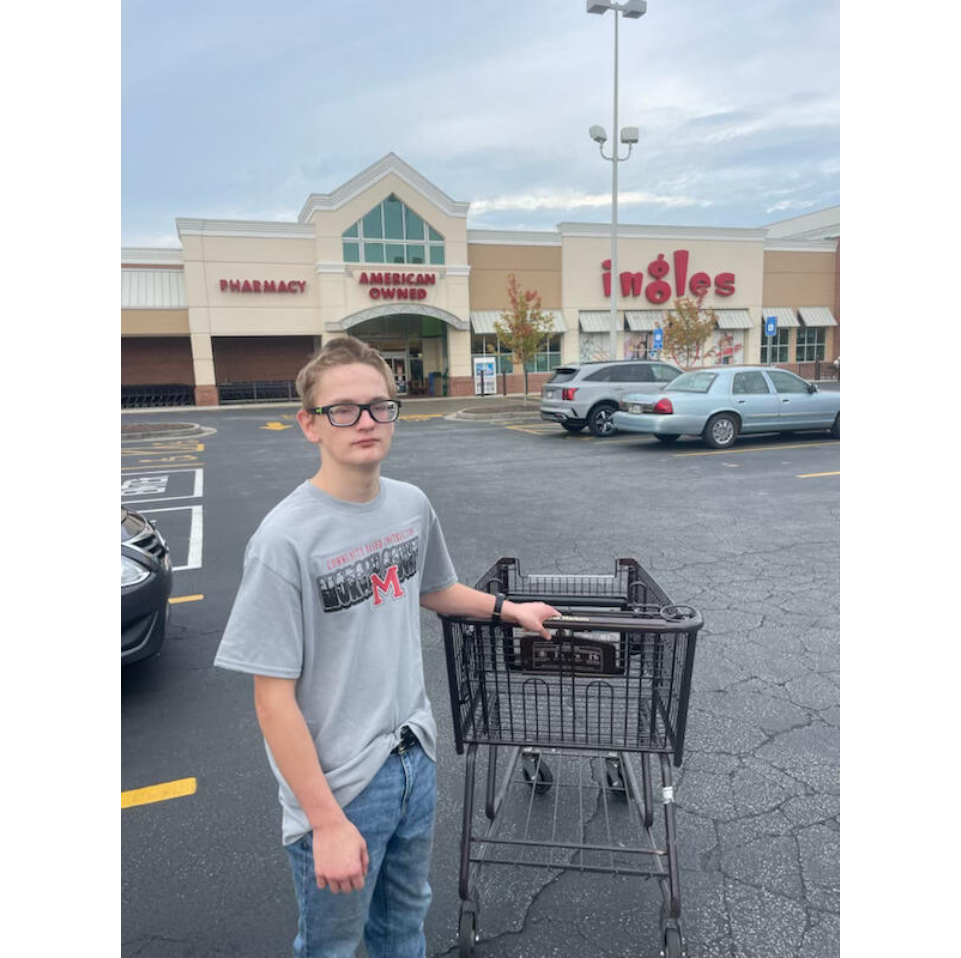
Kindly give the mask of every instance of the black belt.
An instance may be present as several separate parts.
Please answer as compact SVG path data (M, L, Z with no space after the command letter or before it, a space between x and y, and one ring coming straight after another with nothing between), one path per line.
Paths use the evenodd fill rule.
M391 754L403 754L420 743L416 736L409 726L404 725L401 730L401 742L392 750Z

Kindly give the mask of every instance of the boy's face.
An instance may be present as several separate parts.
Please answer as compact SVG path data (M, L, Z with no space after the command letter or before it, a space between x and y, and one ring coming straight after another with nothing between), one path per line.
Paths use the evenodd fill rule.
M386 456L390 447L395 423L379 423L373 420L368 409L362 411L359 420L352 426L340 427L332 425L325 414L308 412L302 409L297 413L297 419L306 437L321 447L324 464L334 461L346 465L378 465ZM338 403L353 403L364 404L391 398L384 377L372 366L362 363L353 363L335 367L324 372L312 398L312 407L319 408Z

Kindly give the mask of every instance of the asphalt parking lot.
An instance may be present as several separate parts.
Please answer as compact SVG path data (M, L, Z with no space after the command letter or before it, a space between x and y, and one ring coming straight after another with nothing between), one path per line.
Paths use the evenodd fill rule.
M831 958L839 953L838 799L839 599L839 444L824 434L747 438L724 452L687 439L667 448L648 438L573 436L531 417L459 422L408 403L382 473L423 487L435 507L461 581L471 584L500 556L516 556L526 572L611 572L616 557L636 557L676 602L696 606L706 620L697 651L685 760L676 777L684 925L688 953L699 958ZM259 956L288 954L297 916L280 837L280 810L252 707L250 678L211 667L240 576L244 545L266 511L316 469L316 450L303 439L289 409L221 409L122 417L124 422L186 419L216 431L203 436L122 444L122 501L154 518L173 549L174 599L167 642L158 659L124 670L122 698L123 792L185 782L122 810L122 924L124 956ZM492 869L481 891L479 956L656 956L659 895L655 882L569 872ZM430 956L456 955L458 858L464 763L454 750L441 631L436 617L422 613L425 674L439 728L438 812L432 880L434 898L426 929Z

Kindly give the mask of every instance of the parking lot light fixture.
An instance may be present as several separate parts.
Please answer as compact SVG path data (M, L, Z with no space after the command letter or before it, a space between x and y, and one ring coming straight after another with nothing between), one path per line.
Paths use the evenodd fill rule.
M617 142L612 143L612 156L605 155L603 145L607 138L603 128L596 125L590 128L590 136L599 146L602 157L612 163L611 307L610 334L610 359L616 359L618 326L617 301L618 274L617 261L617 207L618 185L617 173L618 163L629 158L632 146L638 142L638 128L628 127L621 131L621 142L629 147L626 157L619 157ZM618 43L619 39L618 22L621 15L629 19L638 19L646 13L647 7L646 0L626 0L620 3L609 0L586 0L587 13L602 15L609 10L614 11L614 95L613 130L615 137L618 129Z

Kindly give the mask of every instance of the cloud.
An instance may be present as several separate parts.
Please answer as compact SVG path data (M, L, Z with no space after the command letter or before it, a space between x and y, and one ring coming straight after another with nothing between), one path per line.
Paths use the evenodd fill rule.
M815 205L813 201L804 201L784 200L766 208L764 212L769 213L779 212L787 210L802 210L811 208Z
M588 194L563 191L556 193L541 192L476 200L471 203L470 213L478 215L493 211L516 210L528 211L542 209L566 210L586 208L601 208L611 205L611 193ZM619 205L649 205L667 207L703 207L713 205L710 200L700 200L686 196L659 195L641 191L623 191L618 194Z

